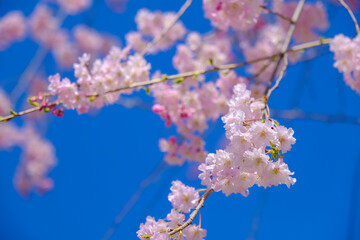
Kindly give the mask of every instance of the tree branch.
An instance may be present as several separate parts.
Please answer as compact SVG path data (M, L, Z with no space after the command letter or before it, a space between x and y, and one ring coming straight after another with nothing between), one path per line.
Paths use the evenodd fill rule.
M317 113L307 113L303 111L298 109L286 110L278 110L272 109L271 112L273 117L284 118L282 119L293 120L298 119L317 121L331 123L345 123L357 125L360 125L360 117L355 117L343 115L325 115Z
M107 231L103 237L102 240L107 240L111 238L120 224L127 215L138 201L142 194L155 180L163 171L167 164L163 161L161 161L159 165L151 172L149 176L144 179L139 185L138 189L136 191L127 202L120 212L115 218L112 225Z
M131 84L128 86L107 91L105 94L119 92L124 90L131 89L144 86L147 86L176 79L197 76L203 74L225 70L230 70L249 65L254 63L259 62L270 59L283 54L280 52L269 56L266 56L243 62L223 65L206 69L199 70L183 73L176 74L168 76L164 75L163 77L141 82ZM331 41L330 37L329 39L319 39L319 40L297 45L285 51L287 52L293 52L300 51L317 46L329 44ZM14 118L28 114L39 110L41 107L34 107L17 113L16 115L10 115L3 117L0 116L0 122L6 122ZM99 93L87 96L90 97L99 97ZM61 102L57 101L49 104L61 105Z
M177 13L173 20L164 28L161 32L152 42L148 43L142 51L141 53L142 57L144 55L163 38L166 34L175 24L178 20L185 12L192 2L192 0L187 0L180 9Z
M278 60L272 75L267 86L266 91L265 90L266 95L269 90L272 83L273 78L274 79L281 62L283 58L285 53L288 51L288 47L290 43L293 33L294 33L296 24L298 20L303 7L305 2L305 0L300 0L296 7L296 8L291 19L291 23L289 28L285 39L279 55L279 60Z
M204 205L205 200L215 191L212 189L209 190L207 190L200 198L197 206L194 210L190 215L186 222L180 226L172 230L167 234L170 236L172 236L181 231L191 224L197 215L200 210Z
M266 11L279 17L286 21L290 22L288 23L293 23L292 19L278 12L276 12L270 9L263 5L259 7Z
M358 34L360 34L360 29L357 21L354 15L354 14L351 9L348 5L344 0L339 0L340 4L347 10L355 25L357 35Z
M280 72L279 76L276 81L272 88L270 88L266 95L266 99L269 99L270 96L274 90L278 88L279 84L283 77L285 72L288 65L287 54L285 54L283 60L284 60L284 64L283 67Z

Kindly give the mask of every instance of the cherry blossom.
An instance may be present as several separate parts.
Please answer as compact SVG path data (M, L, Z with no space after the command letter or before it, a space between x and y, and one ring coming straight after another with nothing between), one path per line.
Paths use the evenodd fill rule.
M339 34L331 41L330 46L330 50L336 55L334 56L335 60L334 67L338 69L342 73L344 74L344 79L347 85L348 85L355 91L360 94L360 70L359 66L360 62L360 35L358 35L353 39L348 38L342 34Z

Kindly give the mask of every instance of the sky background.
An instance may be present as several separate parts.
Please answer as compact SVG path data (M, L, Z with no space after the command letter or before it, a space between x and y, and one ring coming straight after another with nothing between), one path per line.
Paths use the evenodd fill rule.
M43 196L32 194L27 200L20 196L13 187L13 178L21 153L20 149L14 148L6 152L0 152L0 239L8 240L29 239L43 240L78 239L101 239L117 215L145 178L161 163L163 155L158 148L158 139L174 134L174 128L165 128L162 120L150 111L139 108L128 109L119 105L111 105L91 114L79 115L74 111L66 111L63 118L50 117L49 122L38 124L45 135L55 146L58 164L49 175L55 180L55 188ZM294 129L297 142L285 158L290 170L295 172L296 184L289 189L284 186L265 189L256 187L250 188L250 195L246 198L239 194L226 197L221 193L212 194L201 211L201 226L207 230L207 240L226 239L246 239L250 237L267 240L314 239L341 240L360 239L360 126L347 123L328 123L305 120L288 121L278 118L279 123ZM307 112L333 115L360 116L360 96L346 86L341 75L333 66L333 55L324 47L324 54L312 61L290 66L279 88L271 96L270 107L274 109L290 109L297 107ZM137 239L136 232L148 214L158 219L165 218L171 207L167 199L172 180L178 179L192 186L201 187L194 164L186 164L182 167L164 167L128 215L118 227L113 239ZM93 0L98 2L92 9L80 15L66 18L63 26L70 29L77 23L86 21L99 31L112 33L124 41L124 35L135 28L134 17L139 7L167 11L177 11L184 1L176 0L169 1L153 0L130 0L124 13L116 14L109 9L102 0ZM9 92L39 47L30 40L12 45L6 52L0 52L0 84ZM354 27L346 11L338 6L329 6L331 28L321 36L331 37L341 32L348 36L355 36ZM181 19L189 30L194 30L204 33L212 30L209 21L203 18L200 0L194 0L193 4ZM0 5L0 17L12 10L20 10L29 16L38 1L30 0L1 0ZM206 148L210 153L220 148L224 133L223 124L219 121L210 125L206 140ZM165 73L171 74L176 72L171 65L171 57L176 51L172 49L165 53L148 57L153 69L160 69ZM49 74L57 73L50 55L46 59L42 68ZM135 96L151 103L151 98L141 93Z

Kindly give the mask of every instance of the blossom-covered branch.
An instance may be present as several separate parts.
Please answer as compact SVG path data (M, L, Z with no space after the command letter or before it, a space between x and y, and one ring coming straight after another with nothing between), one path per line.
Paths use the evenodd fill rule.
M273 59L283 54L279 52L269 56L265 56L251 60L238 63L219 65L221 66L214 66L211 68L193 71L171 75L162 75L162 77L156 78L149 80L136 83L132 83L127 86L113 89L105 92L104 94L115 93L123 91L140 87L148 86L172 80L183 80L189 77L195 77L204 74L225 70L230 70L238 68L266 60ZM304 50L322 45L328 45L331 41L330 37L325 39L321 38L321 39L314 41L297 45L289 49L285 52L296 52ZM0 117L0 122L5 122L17 117L21 116L38 111L43 109L45 107L38 106L22 111L18 112L14 112L10 115L2 117ZM100 95L96 93L86 96L90 98L96 98ZM61 102L58 101L47 104L56 106L62 104Z
M192 224L193 221L199 212L200 210L204 205L204 203L206 200L214 191L213 189L209 189L201 196L198 203L196 207L190 215L188 219L180 226L172 230L168 233L170 237L173 236L187 227Z

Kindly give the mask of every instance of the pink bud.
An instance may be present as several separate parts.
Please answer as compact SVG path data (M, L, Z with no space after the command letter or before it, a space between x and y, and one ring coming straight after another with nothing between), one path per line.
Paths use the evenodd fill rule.
M64 114L64 110L58 110L57 116L61 118L61 116L62 118Z
M176 137L175 136L171 136L170 138L169 136L169 143L170 143L174 145L176 144Z
M220 2L219 2L216 7L216 10L219 11L222 9L222 4L224 3Z
M152 111L155 113L160 114L166 111L164 106L163 106L159 104L155 104L152 108Z

